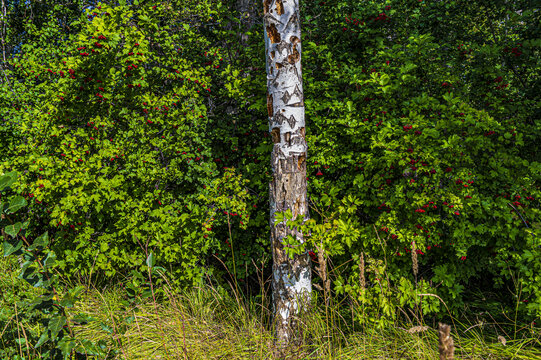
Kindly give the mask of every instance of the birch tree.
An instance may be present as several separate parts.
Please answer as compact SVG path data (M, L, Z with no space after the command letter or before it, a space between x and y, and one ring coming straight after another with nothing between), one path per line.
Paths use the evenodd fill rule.
M296 315L309 304L311 291L311 275L310 260L307 253L288 258L284 249L283 240L290 235L303 243L303 234L296 229L288 227L284 221L275 224L275 213L290 210L294 219L301 215L308 219L306 166L307 146L305 135L305 114L301 62L301 36L299 16L299 0L264 0L264 31L266 54L267 92L267 105L270 131L273 144L271 159L272 174L273 178L270 184L270 211L271 245L273 256L273 300L278 348L291 344L295 337Z

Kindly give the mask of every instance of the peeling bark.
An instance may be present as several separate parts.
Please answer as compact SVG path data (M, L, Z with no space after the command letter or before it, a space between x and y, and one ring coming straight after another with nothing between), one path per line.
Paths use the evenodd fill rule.
M300 214L307 220L309 216L306 189L307 189L306 170L307 144L305 138L305 116L301 61L301 39L299 19L299 0L263 0L266 55L267 85L268 89L267 104L270 131L273 143L271 162L273 178L270 184L270 214L271 244L273 255L273 300L278 348L284 348L294 343L298 338L295 319L301 310L309 307L311 290L311 273L310 258L306 252L291 259L286 255L282 241L290 234L303 243L303 234L296 229L288 228L285 223L274 224L275 213L291 210L295 219Z

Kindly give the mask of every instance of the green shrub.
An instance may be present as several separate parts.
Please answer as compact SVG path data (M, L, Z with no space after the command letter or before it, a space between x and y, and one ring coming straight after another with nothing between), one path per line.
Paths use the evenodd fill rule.
M48 230L55 239L54 248L61 268L68 274L102 273L109 277L143 266L145 250L153 249L161 265L173 268L179 282L189 284L199 282L206 269L205 257L218 243L212 232L210 185L220 178L209 147L209 125L207 111L212 72L220 72L221 56L200 33L197 22L191 24L185 21L196 9L182 13L170 5L112 6L101 4L100 8L81 14L81 18L70 25L81 29L66 38L64 51L48 52L47 44L23 44L25 57L13 56L14 75L35 94L32 103L17 113L17 127L25 130L13 152L20 155L8 157L0 165L0 169L20 170L21 177L17 191L31 202L30 210L36 220L31 226L31 231ZM48 27L39 29L29 23L27 30L36 37L47 39L63 36L61 26L51 21ZM198 21L207 21L213 11L207 10Z
M439 297L455 312L477 302L478 291L495 294L480 307L495 309L492 302L501 303L505 313L517 309L524 321L541 315L541 289L538 285L541 250L538 239L540 221L539 204L540 161L535 142L539 137L539 92L532 91L537 87L539 43L534 30L539 15L522 2L485 4L481 7L468 2L326 1L306 4L303 10L303 70L307 123L309 187L314 222L308 224L314 238L298 251L322 248L336 267L335 290L355 295L372 315L358 320L384 323L398 314L398 306L407 306L426 315L447 312ZM251 93L259 94L239 111L237 123L246 125L237 131L239 155L229 161L235 163L259 195L257 206L265 210L251 215L246 245L265 240L267 176L265 172L271 145L268 138L242 137L255 130L266 130L265 77L247 69ZM359 267L362 253L371 269L366 275L368 289L359 288ZM254 54L247 48L243 67L251 70ZM420 293L429 293L436 296L420 298ZM265 165L254 164L253 155ZM253 117L261 119L254 128ZM485 21L488 13L492 23Z
M500 301L504 312L517 311L526 322L541 314L539 224L539 96L539 13L526 1L478 3L463 1L334 1L303 2L303 71L307 124L309 187L313 235L304 251L318 248L330 257L335 291L353 295L368 311L357 319L384 324L398 315L398 306L444 317L447 311L438 297L455 313L465 306L479 306L484 311ZM223 281L223 264L240 279L255 279L252 261L269 266L268 197L270 143L266 111L263 30L253 18L262 14L238 17L234 2L207 2L106 6L85 14L66 31L57 21L68 10L56 6L40 23L23 25L29 39L21 47L25 57L12 56L7 72L14 86L3 85L0 142L10 148L0 162L0 171L18 170L22 177L15 190L30 201L30 234L50 233L60 265L70 274L95 272L111 277L144 266L145 252L154 251L159 265L171 270L181 284L192 285L211 273ZM475 292L499 294L479 305ZM360 286L362 258L365 262L365 289ZM65 39L66 48L55 51L58 38ZM16 102L10 97L11 89L19 95ZM511 288L514 298L502 293Z

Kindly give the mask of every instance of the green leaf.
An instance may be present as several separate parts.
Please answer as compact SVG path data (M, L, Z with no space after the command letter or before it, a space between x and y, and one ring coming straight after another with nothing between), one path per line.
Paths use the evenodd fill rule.
M56 348L60 350L65 360L69 359L70 355L72 351L75 347L76 346L76 342L73 338L66 336L59 341L56 347Z
M19 273L18 278L23 279L25 279L30 276L30 277L34 276L34 269L32 269L28 270L29 266L34 263L34 260L28 260L21 265L21 268ZM30 273L28 274L27 275L27 270Z
M3 243L3 247L4 257L6 257L20 250L23 244L22 240L15 240L17 239L11 240L12 241L6 239Z
M274 214L275 220L275 224L278 224L284 221L285 217L283 212L278 212L280 213L276 213Z
M15 342L19 345L25 345L26 347L27 343L27 339L23 337L15 339Z
M354 185L358 185L363 183L364 179L364 175L362 174L357 174L353 182Z
M21 196L15 196L17 197L13 198L9 204L9 205L5 211L7 213L13 213L17 211L21 208L27 205L27 203L25 199Z
M22 224L22 229L28 229L28 227L30 223L30 219L29 219Z
M29 309L32 310L40 309L49 308L52 303L52 298L53 300L54 295L50 294L48 295L40 296L42 295L35 296L29 304Z
M28 248L29 251L33 251L39 248L40 249L46 248L49 242L48 236L48 232L45 232L34 240L33 244L29 247Z
M13 238L15 238L21 229L22 228L22 224L19 222L18 222L15 224L6 226L4 230L6 234L10 235Z
M74 307L75 303L80 299L79 294L83 291L84 287L79 286L74 289L69 290L58 303L59 305L67 308L71 308Z
M291 220L293 218L293 214L291 210L291 209L288 208L285 212L284 214L286 219L289 220Z
M155 258L152 252L151 252L147 258L146 261L147 266L151 268L155 265Z
M50 339L55 340L62 329L64 325L66 325L67 321L66 317L61 315L57 315L52 317L49 321L47 328L50 332Z
M108 244L104 242L103 241L100 245L100 251L103 253L105 253L109 248Z
M44 268L47 269L54 265L56 262L56 254L52 251L48 253L46 258L43 263Z
M34 348L37 348L44 344L49 340L48 332L46 329L41 335L38 341L34 346Z
M17 178L17 173L15 172L11 172L0 176L0 191L1 191L6 188L10 187Z

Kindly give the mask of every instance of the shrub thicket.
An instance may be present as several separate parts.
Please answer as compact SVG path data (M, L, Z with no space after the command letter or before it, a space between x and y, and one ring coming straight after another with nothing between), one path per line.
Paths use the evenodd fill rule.
M504 305L518 308L525 320L541 315L541 249L539 245L539 156L535 145L539 137L539 14L528 1L362 1L336 0L302 4L303 64L309 150L309 193L312 204L310 250L323 252L332 265L334 291L349 294L381 316L357 316L357 320L384 323L398 316L397 307L405 306L440 315L447 312L436 296L420 298L419 293L431 293L446 301L454 312L465 304L489 309L501 300L497 295L479 306L471 295L512 291L516 298ZM268 226L269 139L265 99L264 48L260 12L240 18L232 3L211 1L154 3L137 0L123 5L102 4L84 9L84 1L37 10L33 19L19 11L22 4L10 4L9 15L8 50L1 95L0 143L3 147L0 172L18 171L21 175L13 189L29 201L27 239L48 230L60 265L67 275L98 273L110 277L144 267L145 251L153 250L158 264L169 269L183 286L196 283L212 273L219 282L226 275L222 262L242 280L255 278L252 259L269 265Z

